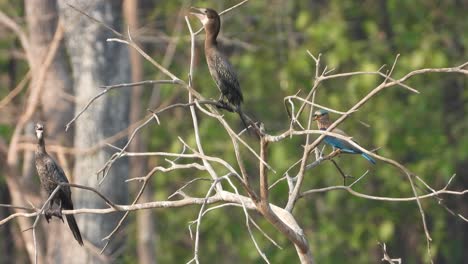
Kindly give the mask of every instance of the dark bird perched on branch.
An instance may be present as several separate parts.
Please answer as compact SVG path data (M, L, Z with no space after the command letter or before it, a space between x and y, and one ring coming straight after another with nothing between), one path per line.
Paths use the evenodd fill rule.
M68 183L68 180L63 170L46 152L44 138L44 126L37 122L35 130L38 141L35 153L35 158L36 168L42 185L49 197L60 183ZM61 188L50 201L48 209L44 212L47 223L54 215L63 221L61 210L63 209L70 210L74 210L71 195L71 191L69 186L61 186ZM66 215L67 222L71 231L72 231L73 235L80 245L83 245L82 238L77 224L73 215ZM58 210L54 211L52 208L55 202L58 206Z
M335 149L339 149L343 153L355 154L359 154L363 156L367 160L373 164L376 163L374 159L367 154L356 148L349 143L344 140L331 136L324 136L324 142L330 145ZM328 111L324 110L319 110L314 113L313 117L317 122L318 128L321 130L327 130L331 123ZM335 128L329 131L347 137L349 136L343 131L337 128Z
M229 103L234 106L235 110L239 115L246 129L249 128L241 110L241 104L243 101L243 97L237 76L235 71L225 55L219 50L217 39L218 33L220 32L221 24L220 18L218 14L215 10L207 8L192 8L193 12L191 14L195 15L202 23L206 32L204 49L206 59L210 73L217 86L221 92L220 103L225 104L223 99L226 98Z

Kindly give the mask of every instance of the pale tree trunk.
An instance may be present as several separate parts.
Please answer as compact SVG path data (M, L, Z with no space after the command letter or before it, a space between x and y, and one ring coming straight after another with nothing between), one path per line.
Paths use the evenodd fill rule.
M47 139L56 143L70 145L74 133L65 133L64 128L67 121L72 117L73 111L73 103L64 99L64 95L72 93L72 86L71 79L67 71L67 64L62 46L57 51L45 74L40 102L40 111L36 118L45 122L47 130ZM57 0L25 0L25 9L28 32L30 59L29 63L32 70L32 78L31 85L36 87L39 77L39 73L57 28L58 17ZM25 152L23 167L24 182L27 183L35 182L30 179L36 175L33 160L34 156L32 151ZM34 119L25 128L25 135L33 136Z
M56 53L54 59L48 68L45 78L41 96L41 113L40 118L46 122L47 134L47 138L55 140L58 143L71 145L70 141L74 136L69 132L65 133L64 128L66 123L73 117L74 109L74 105L66 95L72 95L72 82L67 69L68 68L63 47L62 45ZM36 76L42 64L55 32L57 28L58 16L57 0L26 0L25 5L31 56L31 66L33 75L32 84L36 82Z
M69 74L67 71L67 64L63 47L60 47L57 51L52 62L47 70L40 99L40 109L38 117L46 125L47 141L63 145L70 146L73 139L73 130L65 133L64 129L66 122L72 118L74 111L74 104L69 100L65 99L67 94L72 94L72 82ZM25 0L26 19L28 27L29 44L31 56L32 81L32 85L36 85L41 67L58 25L58 9L56 0ZM47 247L50 256L54 249L60 246L55 238L66 232L69 232L68 227L55 218L50 224L45 226L48 240ZM29 179L31 174L35 176L35 168L33 160L33 151L25 154L23 169L24 178ZM31 135L33 134L32 124L25 127ZM71 176L67 167L64 168L70 178ZM56 157L55 153L50 154ZM38 182L28 180L28 182Z
M120 1L88 0L60 0L60 12L63 17L66 34L66 44L72 66L75 94L77 102L76 111L81 110L91 97L102 91L101 85L129 82L130 77L128 54L128 48L122 44L106 41L107 38L114 37L109 30L92 21L67 5L69 3L119 31ZM86 246L81 248L73 238L70 232L65 232L62 237L61 248L54 253L53 263L111 263L124 244L125 236L123 231L117 233L103 254L99 256L99 252L106 242L101 240L110 233L116 226L122 216L121 212L107 215L86 214L75 216ZM94 146L99 142L128 127L129 89L121 89L101 98L86 111L75 123L75 147L79 149L86 149ZM98 185L101 178L96 175L112 154L113 150L106 148L87 155L77 156L75 161L74 176L75 183L96 188L115 203L123 204L127 202L128 191L125 181L128 176L128 161L124 159L116 162L102 184ZM107 206L99 197L87 191L76 189L72 192L75 208L102 208ZM122 146L126 139L113 143ZM124 226L119 230L125 230Z
M156 240L153 214L152 210L141 210L136 212L137 224L137 244L138 262L141 264L147 264L156 263L155 240ZM124 0L124 15L131 33L135 34L139 27L139 23L138 0ZM132 90L130 116L130 123L133 124L137 122L141 119L142 103L143 87L133 87ZM132 81L135 82L141 81L143 77L142 57L135 49L130 49L130 58L132 70ZM148 168L147 164L148 159L144 157L141 159L130 159L130 177L140 177L144 175ZM147 152L146 144L143 144L143 138L141 134L137 134L129 148L133 152ZM151 183L150 181L140 199L140 202L146 202L151 201L153 192Z

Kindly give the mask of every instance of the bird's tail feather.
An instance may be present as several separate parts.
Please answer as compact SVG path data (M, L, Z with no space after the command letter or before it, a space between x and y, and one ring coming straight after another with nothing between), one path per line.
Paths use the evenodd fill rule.
M248 129L249 125L248 127L247 121L246 121L240 106L238 106L237 109L237 113L238 113L241 120L243 124L243 125L247 131L248 133L249 131Z
M376 163L376 161L371 157L367 154L366 153L362 153L361 155L370 162L375 165Z
M75 219L73 215L66 215L67 222L69 227L72 232L74 237L81 246L83 246L83 242L81 234ZM71 198L67 199L62 199L62 205L63 209L71 210L75 209L73 207L73 202L72 204Z
M83 242L82 237L75 219L73 215L66 215L68 225L73 234L74 237L78 242L81 246L83 246Z

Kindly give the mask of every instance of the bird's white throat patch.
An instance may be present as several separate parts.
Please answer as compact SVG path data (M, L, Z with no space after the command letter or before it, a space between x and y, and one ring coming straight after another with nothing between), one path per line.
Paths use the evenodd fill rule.
M207 24L209 20L207 16L203 16L200 20L204 26L205 25Z
M41 139L43 136L43 131L41 130L36 130L36 135L38 139Z

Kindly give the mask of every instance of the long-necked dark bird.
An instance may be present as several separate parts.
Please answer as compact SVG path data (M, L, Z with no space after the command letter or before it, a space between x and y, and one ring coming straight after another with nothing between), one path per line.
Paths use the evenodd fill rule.
M192 7L193 12L190 13L194 15L202 22L204 27L206 36L205 37L205 43L204 47L206 60L208 65L209 71L213 79L221 93L220 102L224 103L223 98L226 98L229 103L234 106L242 121L245 127L248 128L246 121L243 116L241 109L241 104L243 101L243 97L236 72L225 55L220 50L218 46L217 39L221 26L221 21L219 15L215 10L208 8L196 8Z
M367 154L356 148L349 143L344 140L331 136L325 136L324 139L325 143L330 144L333 148L340 149L341 152L351 154L359 154L363 156L367 160L373 164L376 163L374 159ZM316 120L319 130L327 130L331 123L328 111L322 109L316 111L313 116L314 120ZM348 137L348 135L343 131L337 128L333 128L331 132Z
M68 180L63 170L46 152L44 138L44 126L37 122L35 129L36 135L38 140L35 155L35 163L42 187L45 189L46 193L50 196L59 183L68 183ZM47 223L54 215L63 221L61 210L63 209L70 210L74 209L71 197L71 191L69 186L62 186L61 188L50 201L48 209L44 212ZM72 232L74 237L80 245L83 245L83 241L75 219L73 215L66 215L67 222L69 227ZM58 206L58 211L54 211L52 208L55 202Z

